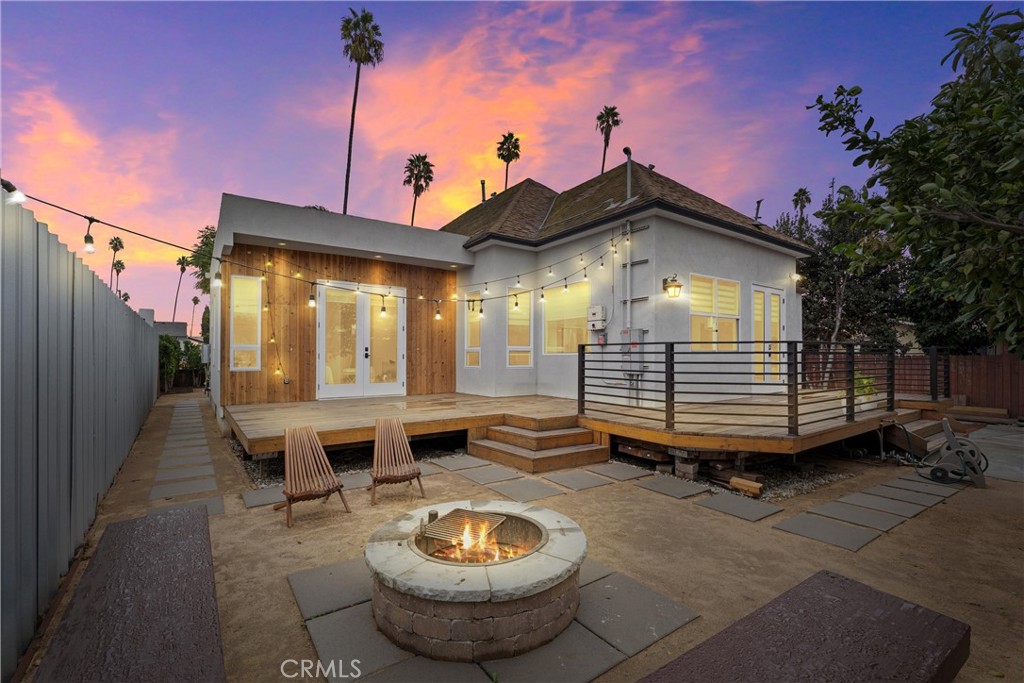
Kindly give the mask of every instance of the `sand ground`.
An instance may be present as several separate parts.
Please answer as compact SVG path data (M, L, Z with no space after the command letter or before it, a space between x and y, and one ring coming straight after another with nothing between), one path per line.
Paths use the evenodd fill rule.
M588 535L589 555L607 566L631 576L701 614L699 618L604 674L599 681L632 681L652 671L822 569L828 569L968 623L972 629L970 658L957 681L1024 680L1024 484L990 478L987 490L970 487L890 531L855 553L770 528L774 523L815 506L907 473L896 466L836 463L855 475L782 503L785 511L755 524L697 506L694 499L678 500L624 482L536 501L573 517ZM338 499L296 505L294 527L286 528L283 514L268 507L245 509L240 493L253 486L224 438L210 440L217 480L226 512L209 518L225 666L230 681L282 681L279 666L284 659L315 659L316 655L286 579L291 573L362 556L363 543L380 524L424 503L405 485L382 488L376 507L370 507L368 491L346 490L353 513L345 513ZM81 573L107 524L144 514L155 504L147 500L175 401L202 398L201 394L161 396L148 418L127 461L101 505L79 566L66 578L67 585L40 637L32 661L38 662ZM493 491L456 474L444 473L424 479L429 501L501 498ZM208 436L219 433L211 408L202 404Z

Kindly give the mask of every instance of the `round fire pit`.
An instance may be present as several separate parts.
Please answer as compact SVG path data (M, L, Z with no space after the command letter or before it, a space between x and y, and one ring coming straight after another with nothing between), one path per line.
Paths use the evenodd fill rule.
M399 646L430 658L454 661L480 661L517 655L549 642L570 624L579 605L578 571L586 555L586 538L579 526L563 514L537 506L505 501L461 501L426 506L388 522L373 534L366 545L365 558L374 580L373 611L378 628ZM438 521L427 523L430 511L438 512Z

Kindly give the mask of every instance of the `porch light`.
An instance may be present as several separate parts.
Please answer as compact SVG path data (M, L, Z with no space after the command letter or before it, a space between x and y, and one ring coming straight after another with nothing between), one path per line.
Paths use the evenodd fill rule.
M96 250L93 236L91 234L91 226L96 220L95 218L89 217L87 219L88 223L87 227L87 231L84 237L84 252L90 254L95 253Z
M3 189L9 193L9 196L6 201L7 204L23 204L26 199L26 195L22 192L18 190L14 184L6 180L2 180L0 183Z
M308 306L311 308L316 308L317 305L315 293L315 283L311 283L311 291L308 302Z
M791 273L790 275L790 279L796 283L799 283L803 278L803 276L797 273Z
M680 297L683 286L677 279L677 274L674 274L669 277L663 278L663 289L669 298L678 298Z

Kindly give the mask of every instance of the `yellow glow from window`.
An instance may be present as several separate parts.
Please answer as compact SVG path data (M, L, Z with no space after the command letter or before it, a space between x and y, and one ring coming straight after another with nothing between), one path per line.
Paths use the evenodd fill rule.
M548 354L567 353L577 353L578 345L589 342L589 332L587 324L587 309L590 303L590 283L585 281L572 284L566 289L552 288L544 308L544 352Z

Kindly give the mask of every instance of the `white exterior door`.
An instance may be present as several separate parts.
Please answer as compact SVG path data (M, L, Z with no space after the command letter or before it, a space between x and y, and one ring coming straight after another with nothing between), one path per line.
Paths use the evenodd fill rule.
M753 375L753 382L768 384L786 382L786 369L783 356L782 342L784 329L784 300L782 291L757 285L753 285L753 340L754 344Z
M406 314L405 289L362 285L357 289L356 283L331 282L318 284L317 375L317 398L333 398L378 395L404 395L406 390Z

